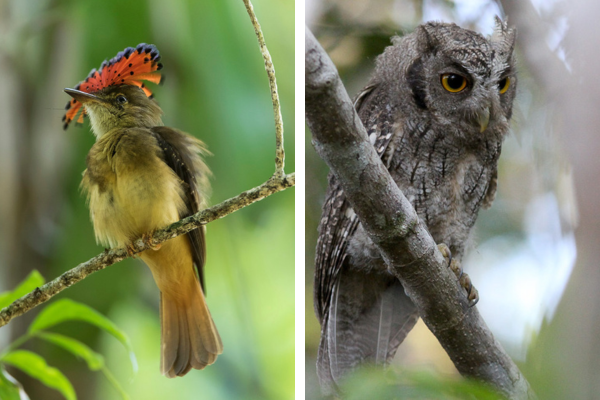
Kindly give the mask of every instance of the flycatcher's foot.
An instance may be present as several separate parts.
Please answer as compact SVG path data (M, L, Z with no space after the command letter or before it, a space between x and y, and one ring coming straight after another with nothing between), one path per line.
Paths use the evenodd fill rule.
M138 257L136 253L136 249L134 248L133 243L128 243L126 246L126 250L129 257L136 258Z
M473 307L479 301L479 297L477 289L473 285L471 280L468 274L464 273L462 267L458 261L452 258L451 252L447 245L443 244L438 244L438 248L446 260L448 260L448 266L457 277L462 287L466 290L469 303L469 307Z
M143 242L151 249L155 251L159 250L162 246L162 244L161 243L157 244L153 244L153 239L154 231L147 233L143 233L142 238Z

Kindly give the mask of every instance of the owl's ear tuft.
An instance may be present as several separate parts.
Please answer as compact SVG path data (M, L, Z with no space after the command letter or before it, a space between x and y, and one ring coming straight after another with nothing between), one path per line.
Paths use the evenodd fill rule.
M497 15L495 18L495 27L492 35L490 41L499 53L501 57L506 58L510 58L513 52L515 46L516 36L516 28L508 28L508 20L502 21Z
M436 53L440 42L435 33L436 23L432 22L428 22L428 23L420 25L416 28L415 32L417 39L419 50L423 53Z

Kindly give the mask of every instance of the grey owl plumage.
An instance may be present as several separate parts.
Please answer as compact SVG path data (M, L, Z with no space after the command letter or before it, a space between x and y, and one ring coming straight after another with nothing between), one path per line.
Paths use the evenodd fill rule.
M490 207L496 191L497 165L502 143L508 132L517 82L513 55L516 32L497 18L493 35L488 39L477 33L452 24L431 22L420 25L413 33L392 39L392 43L376 61L376 69L370 81L355 100L355 106L372 143L397 184L411 203L437 243L444 243L450 248L453 258L460 261L480 208ZM355 215L335 177L331 174L320 223L315 264L315 310L322 327L317 367L320 382L325 393L334 393L342 376L364 363L386 364L392 359L398 347L417 321L419 314L398 280L388 271L384 262Z

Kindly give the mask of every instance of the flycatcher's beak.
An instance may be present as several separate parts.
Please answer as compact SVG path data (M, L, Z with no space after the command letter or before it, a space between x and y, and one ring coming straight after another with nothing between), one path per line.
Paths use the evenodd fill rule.
M83 104L89 103L92 102L97 102L101 103L105 101L104 100L92 94L88 93L78 90L67 88L65 88L64 91L76 100Z
M487 128L489 123L490 115L490 108L486 108L479 113L478 112L477 119L478 124L479 122L480 129L480 133L483 133Z

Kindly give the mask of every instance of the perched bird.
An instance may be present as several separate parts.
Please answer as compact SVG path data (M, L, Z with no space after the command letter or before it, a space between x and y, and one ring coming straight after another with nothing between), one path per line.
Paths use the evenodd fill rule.
M462 258L480 207L490 207L495 196L497 181L497 166L502 143L508 132L517 83L514 59L515 31L497 18L493 35L488 39L477 33L448 23L430 22L418 26L413 33L391 39L392 43L376 61L376 69L371 79L355 100L355 106L372 143L396 183L410 202L434 239L452 261L453 270L460 276L456 266ZM418 319L418 312L397 278L389 272L384 261L355 214L335 176L330 174L316 248L314 298L315 310L322 327L317 366L320 383L326 394L336 393L341 378L363 363L387 364ZM461 281L473 303L477 300L476 292L463 275Z
M160 83L160 54L154 45L141 44L134 48L127 48L109 61L103 61L99 71L92 70L87 79L72 89L64 89L73 98L67 105L67 113L63 118L65 130L73 120L82 123L84 115L89 115L96 142L89 152L81 186L87 197L97 242L109 247L127 247L140 236L149 241L154 231L199 211L206 205L209 171L200 155L206 152L202 141L176 129L164 127L161 119L162 111L143 82ZM139 256L148 266L161 293L160 304L161 328L161 373L168 377L183 376L192 368L201 369L214 363L223 346L205 300L203 270L206 258L204 229L197 229L142 252Z

